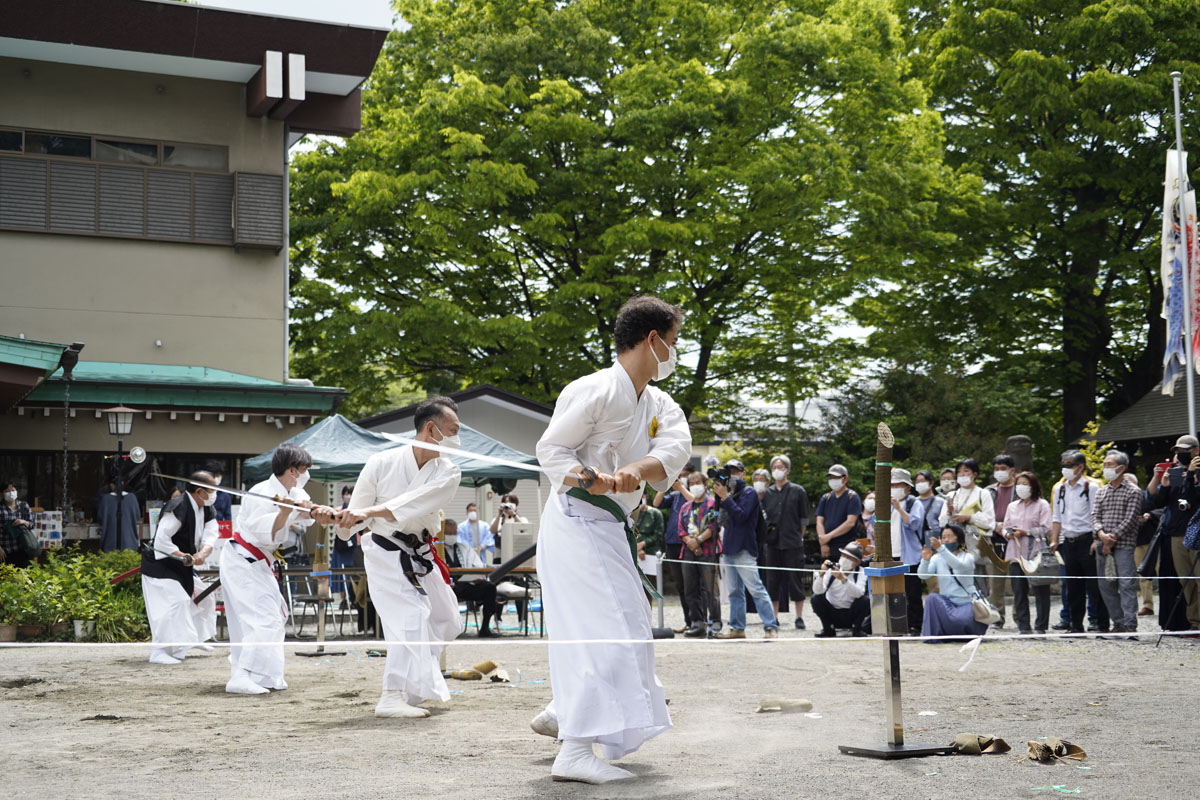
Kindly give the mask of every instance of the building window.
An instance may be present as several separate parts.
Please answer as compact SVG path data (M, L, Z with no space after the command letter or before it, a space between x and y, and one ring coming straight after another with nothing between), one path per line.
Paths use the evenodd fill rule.
M0 130L0 151L18 152L22 152L22 132L18 131Z
M99 161L129 163L150 166L158 165L158 144L121 141L95 138L95 159Z
M30 131L25 134L25 147L24 152L31 154L41 154L54 156L89 159L92 154L90 137L73 136L51 133L34 132Z
M164 143L163 148L162 166L225 172L227 165L227 154L224 148L182 144Z

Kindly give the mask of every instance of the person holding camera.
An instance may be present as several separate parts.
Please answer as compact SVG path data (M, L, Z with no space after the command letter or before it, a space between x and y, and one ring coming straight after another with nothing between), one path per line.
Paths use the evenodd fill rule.
M668 581L678 589L684 614L684 626L675 629L674 633L683 633L692 627L689 604L685 598L683 567L679 560L683 549L682 535L679 525L681 509L692 502L693 498L688 492L689 477L697 470L688 462L683 467L678 477L667 492L657 492L650 505L663 511L665 528L664 533L664 545L669 558L661 566L664 571L664 587Z
M781 608L786 611L789 597L795 604L795 628L805 629L802 616L805 593L802 570L805 564L804 537L810 514L808 496L803 486L789 482L790 458L781 454L771 460L771 477L773 481L762 497L763 510L767 521L767 530L765 552L767 566L783 569L771 569L766 574L766 583L777 619Z
M922 579L937 577L938 590L926 598L922 634L927 640L932 637L972 635L980 636L987 632L987 624L975 620L973 605L975 558L966 548L966 534L962 525L956 521L943 525L940 536L931 536L922 551L922 557L917 574ZM948 641L944 639L933 639L930 644Z
M739 461L733 460L722 470L715 470L713 491L716 496L720 517L724 520L723 549L722 561L724 565L730 605L729 629L716 637L722 639L744 639L746 620L746 590L750 593L758 613L764 624L764 638L773 639L778 637L778 625L769 596L759 574L757 562L759 521L762 513L759 496L744 480L745 470Z
M1183 539L1189 522L1200 506L1200 443L1195 436L1183 435L1174 444L1171 461L1156 465L1153 476L1145 493L1152 508L1165 508L1159 565L1159 621L1162 629L1176 631L1200 628L1200 586L1188 576L1200 576L1196 563L1197 553L1183 546ZM1181 591L1185 599L1176 602ZM1175 580L1176 576L1183 576L1186 580Z
M523 523L528 523L528 519L518 513L519 499L515 494L510 493L502 496L497 512L489 527L494 535L501 532L503 524L510 522ZM501 540L497 539L497 547Z
M814 636L821 638L835 637L837 628L849 628L856 637L866 636L870 630L870 602L867 593L868 578L860 568L864 558L863 548L856 542L852 542L839 550L840 556L838 563L825 559L813 585L812 609L822 621L822 630Z

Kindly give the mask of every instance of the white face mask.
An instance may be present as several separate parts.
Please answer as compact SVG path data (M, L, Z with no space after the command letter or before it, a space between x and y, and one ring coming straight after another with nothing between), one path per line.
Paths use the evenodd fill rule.
M839 561L839 566L842 571L845 572L851 571L854 567L854 561L847 557L843 556Z
M309 473L306 469L304 472L299 472L297 478L295 488L301 489L305 486L309 479Z
M1007 470L996 470L993 474L994 480L999 483L1004 483L1008 481L1011 473Z
M907 497L908 493L907 489L900 487L893 487L891 490L891 496L898 501L903 501Z
M699 499L706 493L706 486L699 484L689 486L689 492L694 498Z
M1062 467L1061 472L1063 478L1069 480L1075 477L1075 467Z
M453 546L457 544L458 538L457 534L450 534L445 536L445 544L449 546Z
M1119 474L1119 468L1103 468L1103 476L1106 481L1111 482L1117 478Z
M874 512L876 504L874 498L871 498L864 500L863 505L864 511L868 513Z
M950 480L941 480L940 483L941 490L945 493L949 493L951 491L955 488L955 482Z
M208 495L203 504L204 506L209 507L214 505L217 497L217 491L209 491Z
M926 493L930 490L930 484L927 482L918 482L915 484L915 488L918 494L922 495Z
M6 492L4 496L7 501L12 502L16 500L18 496L18 494L15 490L13 491Z
M844 479L840 478L832 478L828 480L828 484L831 490L836 492L841 489L844 483Z
M442 436L441 440L435 442L435 444L450 448L461 449L460 435L446 436L442 433L440 428L435 423L435 427ZM448 457L448 454L441 454Z
M664 362L660 360L654 350L653 343L650 348L653 356L657 364L657 372L655 380L660 381L667 379L675 370L677 363L677 353L675 347L667 344L668 356Z
M762 493L766 491L768 484L764 481L756 481L752 484L756 492Z
M1025 484L1018 484L1015 488L1015 492L1018 497L1023 500L1029 499L1032 494L1032 486Z
M478 517L478 513L475 511L470 511L467 515L469 521L473 522L477 521Z
M970 486L973 481L973 477L968 475L966 476L958 476L956 479L958 485L963 488Z
M783 481L788 473L782 469L776 469L772 471L772 476L775 481Z

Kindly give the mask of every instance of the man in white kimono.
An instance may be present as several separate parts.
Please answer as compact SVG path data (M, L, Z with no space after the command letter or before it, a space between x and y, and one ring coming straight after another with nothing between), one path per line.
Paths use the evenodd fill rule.
M418 703L434 699L446 702L451 698L438 662L445 644L463 632L456 598L449 584L449 575L432 546L440 528L440 513L451 500L462 476L449 457L411 445L375 453L367 461L355 485L349 507L338 512L338 536L347 540L363 522L362 546L370 596L380 618L388 645L381 698L374 712L377 717L423 718L431 714ZM433 397L418 406L415 413L416 440L455 448L459 447L457 405L447 397Z
M288 688L284 678L284 640L287 609L271 566L275 549L287 537L289 525L309 526L315 521L325 524L332 522L334 509L313 504L303 487L308 481L312 459L309 453L297 444L285 443L278 446L272 457L272 476L249 490L264 497L245 496L234 524L234 538L224 546L219 567L231 643L231 676L225 692L240 694L260 694ZM278 505L265 497L272 497L309 509L304 511Z
M643 296L629 300L618 314L614 334L619 359L612 367L569 383L558 398L552 419L537 447L537 456L555 488L543 514L538 543L538 569L542 581L546 625L550 640L551 704L530 723L536 732L560 738L564 742L551 770L552 779L600 783L632 777L632 773L603 761L592 752L598 742L606 759L620 758L672 726L662 687L655 676L650 609L643 576L637 566L635 536L629 513L638 506L645 483L665 492L691 455L691 438L683 410L666 394L648 383L669 377L676 363L675 346L683 311L656 298ZM635 640L630 643L560 644L556 641L587 640Z
M212 635L208 622L208 611L216 612L211 596L198 606L192 600L206 585L194 577L193 568L202 565L212 552L218 536L218 528L213 506L217 493L215 481L211 473L200 471L189 476L192 481L210 484L212 488L189 484L186 492L167 503L163 508L150 550L143 551L141 576L144 600L154 642L149 659L150 663L169 665L179 664L191 647L182 643L202 642Z

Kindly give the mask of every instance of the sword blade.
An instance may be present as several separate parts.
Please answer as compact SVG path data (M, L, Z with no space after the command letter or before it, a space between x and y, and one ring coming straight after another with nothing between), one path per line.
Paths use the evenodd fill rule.
M216 486L187 478L160 473L151 473L153 476L177 481L209 489L214 489L232 495L243 497L253 497L265 500L280 506L302 511L309 511L304 507L275 497L249 491L236 489L231 487Z
M462 457L544 474L545 470L538 465L519 462L504 458L480 454L418 440L396 434L383 434L391 440L404 445L411 445L417 448L436 451L446 455Z

